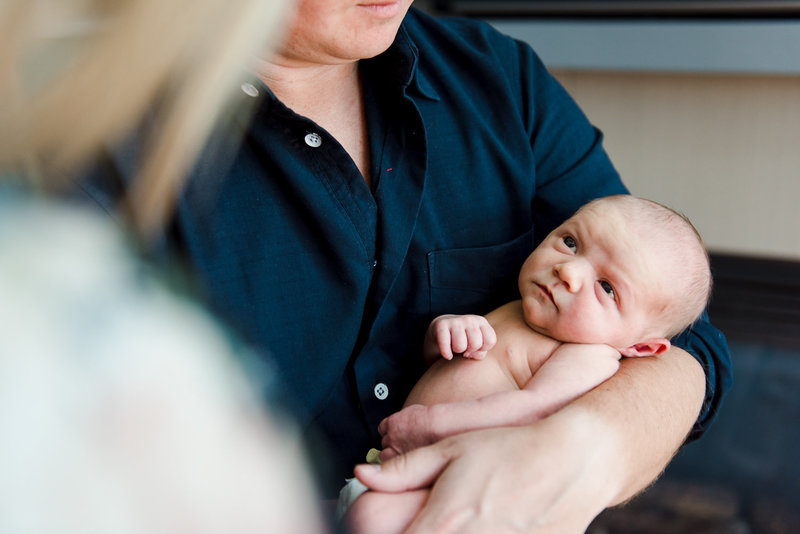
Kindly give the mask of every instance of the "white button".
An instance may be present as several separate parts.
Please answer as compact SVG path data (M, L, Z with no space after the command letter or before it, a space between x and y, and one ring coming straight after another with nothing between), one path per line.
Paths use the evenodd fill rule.
M247 95L251 97L256 97L259 95L259 91L256 86L249 82L244 82L241 86L242 91Z
M374 393L376 397L380 400L385 400L388 396L389 391L387 386L383 383L378 383L374 388Z
M314 148L319 147L322 143L322 139L320 135L316 133L308 133L305 137L305 141L307 145Z

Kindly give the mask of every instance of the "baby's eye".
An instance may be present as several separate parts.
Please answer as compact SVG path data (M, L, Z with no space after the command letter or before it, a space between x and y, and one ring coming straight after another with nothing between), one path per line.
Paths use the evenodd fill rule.
M564 244L573 252L577 252L577 244L574 238L570 236L565 236L563 239Z
M614 289L612 285L606 281L600 281L601 288L602 288L604 292L610 296L611 298L615 298L615 293Z

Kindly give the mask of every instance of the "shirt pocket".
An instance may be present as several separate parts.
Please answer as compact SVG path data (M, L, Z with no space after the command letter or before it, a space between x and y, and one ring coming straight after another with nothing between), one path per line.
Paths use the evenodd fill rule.
M526 232L510 241L496 245L474 248L464 248L433 251L427 254L430 290L430 311L434 316L446 313L461 314L484 314L505 303L519 298L518 287L518 274L523 263L534 248L534 231L532 227Z

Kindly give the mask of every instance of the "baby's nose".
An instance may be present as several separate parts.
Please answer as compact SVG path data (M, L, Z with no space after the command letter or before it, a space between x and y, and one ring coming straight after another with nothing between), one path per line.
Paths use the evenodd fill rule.
M554 266L554 270L559 279L563 282L568 291L574 293L578 292L581 288L586 275L586 263L578 259L574 259Z

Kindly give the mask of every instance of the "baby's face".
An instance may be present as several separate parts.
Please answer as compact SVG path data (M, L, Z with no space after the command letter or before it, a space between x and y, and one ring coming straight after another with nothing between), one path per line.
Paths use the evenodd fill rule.
M580 212L552 232L527 259L520 272L519 283L525 319L532 329L560 341L580 343L603 343L618 348L627 347L650 336L654 320L654 312L665 293L661 283L664 270L657 246L628 227L624 217L616 207L603 203Z

